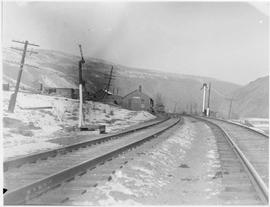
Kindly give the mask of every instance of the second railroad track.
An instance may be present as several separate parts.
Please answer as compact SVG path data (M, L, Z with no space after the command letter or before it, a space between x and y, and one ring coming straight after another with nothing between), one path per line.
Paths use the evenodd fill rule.
M269 200L268 184L269 180L269 137L261 133L234 123L212 118L194 117L207 123L217 135L217 143L220 153L220 159L224 169L220 176L223 177L225 188L232 192L224 192L230 196L228 198L233 200L233 196L239 197L240 196L247 199L245 204L263 204L268 204ZM257 193L251 193L253 188ZM249 183L253 183L251 187Z

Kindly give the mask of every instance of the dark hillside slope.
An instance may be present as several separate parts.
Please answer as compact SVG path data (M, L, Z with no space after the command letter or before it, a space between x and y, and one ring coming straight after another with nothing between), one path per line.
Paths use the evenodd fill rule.
M238 114L242 117L247 117L268 118L269 116L269 76L264 76L266 77L259 78L256 80L251 82L245 86L238 89L233 93L233 96L236 100L233 108L234 112L238 112Z

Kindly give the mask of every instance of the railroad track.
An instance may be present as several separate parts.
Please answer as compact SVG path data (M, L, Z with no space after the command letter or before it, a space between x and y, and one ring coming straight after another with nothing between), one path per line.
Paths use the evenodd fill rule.
M148 128L156 125L166 121L169 118L164 118L164 119L152 121L146 123L141 126L134 126L120 132L110 134L103 136L98 137L94 139L83 141L63 147L60 147L52 150L48 150L43 152L30 154L28 155L17 158L12 158L5 161L3 166L4 168L4 172L9 170L10 169L20 167L25 164L30 163L36 163L34 162L45 160L49 158L49 157L53 157L71 152L74 150L79 150L77 149L93 146L97 144L100 144L111 140L120 138L128 134Z
M28 202L32 199L52 189L60 186L67 182L85 174L90 170L92 170L98 165L103 165L106 161L111 160L118 156L122 153L144 143L149 140L156 137L175 125L180 122L180 119L170 119L150 127L145 127L144 130L137 130L132 133L128 133L121 139L111 139L110 142L105 142L99 145L90 145L93 147L87 147L87 144L79 147L76 147L71 150L65 147L65 151L59 151L57 156L45 156L46 160L38 161L40 159L34 159L35 163L24 162L23 165L18 168L9 166L4 173L4 182L5 186L8 190L8 193L4 195L4 205L24 204Z
M216 118L211 117L207 117L207 119L214 120L214 121L218 121L229 124L235 125L248 130L254 133L256 133L261 135L267 138L269 138L269 135L265 133L260 130L256 130L255 128L252 128L240 123L234 122L227 120Z
M221 166L222 170L218 176L222 177L223 192L221 194L224 198L233 202L236 200L243 200L241 204L268 204L269 200L268 184L269 180L269 137L261 133L234 123L222 120L197 117L193 117L207 123L212 130L216 137L220 158Z

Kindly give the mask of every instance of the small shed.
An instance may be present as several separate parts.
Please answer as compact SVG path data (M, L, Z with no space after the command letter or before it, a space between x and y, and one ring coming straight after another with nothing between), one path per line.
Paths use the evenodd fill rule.
M153 112L154 103L153 99L146 94L142 92L142 87L140 84L139 88L131 92L122 98L122 107L132 110L139 111L139 110L143 110Z
M43 87L43 88L42 92L46 94L49 94L56 95L68 98L77 99L78 99L79 90L78 89L70 88L55 88L47 87Z

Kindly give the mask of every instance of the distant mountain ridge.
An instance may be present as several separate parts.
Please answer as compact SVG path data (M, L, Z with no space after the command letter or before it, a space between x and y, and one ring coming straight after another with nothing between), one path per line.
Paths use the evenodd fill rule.
M155 99L157 94L161 94L167 111L184 112L188 112L193 111L200 112L202 103L202 94L201 87L204 82L208 83L211 82L212 86L210 105L213 111L217 111L220 116L227 117L229 108L229 103L226 98L232 97L232 95L241 96L241 94L250 93L250 90L241 90L242 86L224 81L220 81L216 79L191 75L187 75L168 73L146 69L141 69L133 68L111 63L111 62L94 58L85 57L86 63L84 64L83 77L86 82L86 87L89 92L93 93L106 84L107 79L104 79L104 74L109 74L112 64L114 68L113 73L115 77L112 82L111 91L118 91L119 95L123 96L142 85L143 91L150 96ZM39 83L41 83L48 87L78 88L78 62L81 57L74 55L62 52L47 50L38 50L39 54L33 54L26 57L26 63L38 66L39 69L29 67L25 67L22 78L22 85L29 88L33 89L37 88ZM9 82L14 84L17 78L18 69L18 65L10 62L20 62L21 55L20 52L5 48L3 50L3 78L5 82ZM268 113L268 104L266 108L267 101L263 100L264 113L260 113L250 109L254 107L255 102L250 101L247 109L241 107L240 103L235 105L234 111L235 115L242 116L248 116L249 114L256 117ZM250 94L249 100L252 96L257 97L257 92ZM265 84L260 87L265 88ZM268 88L266 89L268 95Z

